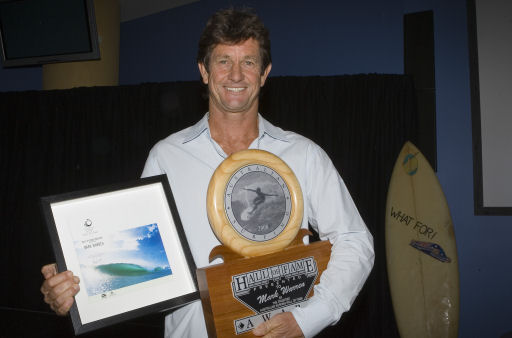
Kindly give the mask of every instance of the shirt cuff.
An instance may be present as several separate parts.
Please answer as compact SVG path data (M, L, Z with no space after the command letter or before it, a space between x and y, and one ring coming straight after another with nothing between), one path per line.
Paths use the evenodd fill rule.
M306 305L294 308L291 312L306 338L315 336L326 327L333 324L336 320L333 317L333 311L330 309L328 304L312 297L308 301Z

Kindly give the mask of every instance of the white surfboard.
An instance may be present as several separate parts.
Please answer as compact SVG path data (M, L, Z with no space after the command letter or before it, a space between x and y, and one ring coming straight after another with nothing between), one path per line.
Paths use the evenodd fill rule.
M411 142L406 142L401 151L395 164L388 190L386 212L386 251L388 275L393 306L399 332L402 338L420 338L424 337L435 338L456 338L458 334L459 310L459 278L458 263L454 230L447 202L435 173L422 153Z

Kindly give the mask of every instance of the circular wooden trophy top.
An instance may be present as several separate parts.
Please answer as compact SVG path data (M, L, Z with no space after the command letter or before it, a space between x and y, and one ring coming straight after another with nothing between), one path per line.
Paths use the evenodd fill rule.
M282 250L294 240L300 228L303 215L303 199L301 189L297 179L287 164L278 157L266 151L250 149L234 153L222 162L213 174L209 184L207 196L207 212L212 229L219 240L226 246L235 252L246 257L254 257Z

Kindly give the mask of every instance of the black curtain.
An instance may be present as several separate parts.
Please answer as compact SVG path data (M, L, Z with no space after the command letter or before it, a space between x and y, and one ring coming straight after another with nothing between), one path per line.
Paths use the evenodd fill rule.
M2 218L0 257L3 268L0 292L0 315L7 320L0 337L21 336L71 336L70 319L52 316L38 291L42 280L39 267L54 260L39 204L40 197L134 179L140 175L147 155L152 145L169 134L195 123L207 110L207 102L204 98L205 89L198 81L150 84L131 86L80 88L65 90L0 93L0 180L1 184L0 207ZM329 154L345 181L363 217L374 237L376 255L375 266L365 286L352 308L337 325L324 330L320 336L373 337L398 337L390 300L385 260L384 233L385 200L392 167L401 147L406 140L416 141L417 123L412 81L403 75L356 75L321 77L270 77L262 93L260 110L267 119L285 129L295 131L314 140ZM163 332L163 315L158 314L112 327L91 335L161 336Z

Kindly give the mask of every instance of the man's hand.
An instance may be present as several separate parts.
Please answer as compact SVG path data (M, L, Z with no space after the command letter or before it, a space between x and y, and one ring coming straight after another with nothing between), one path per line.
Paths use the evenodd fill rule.
M57 273L56 264L50 264L42 267L41 271L45 279L41 287L41 292L44 296L44 301L50 305L51 309L59 315L63 316L67 314L74 301L74 297L80 289L79 284L79 278L73 275L72 271L68 271Z
M269 320L264 322L259 325L252 331L254 335L258 336L262 336L265 338L281 338L304 337L303 333L291 312L284 312L274 316Z

